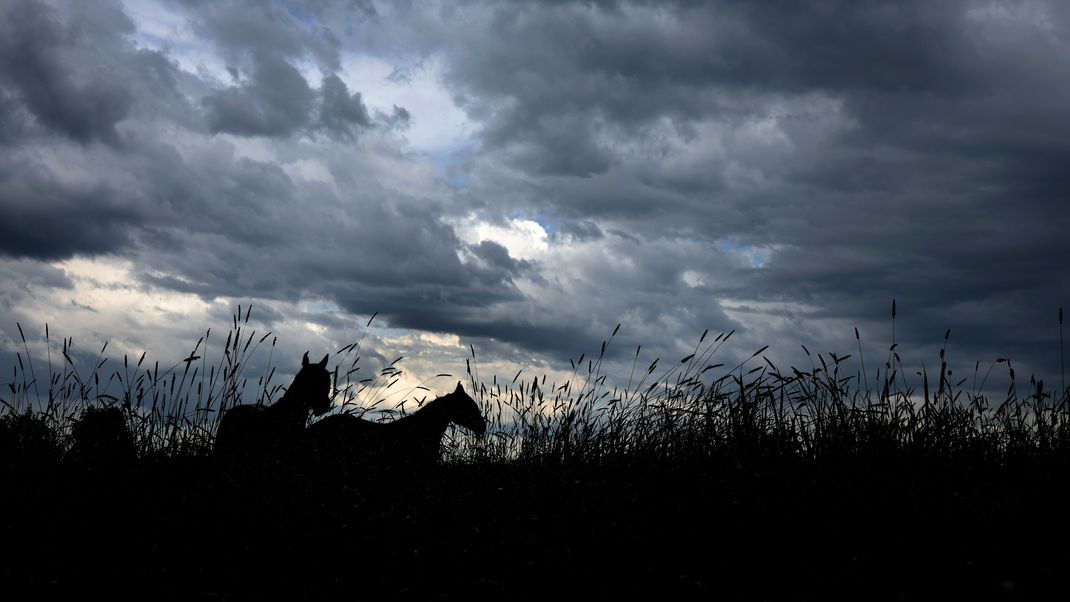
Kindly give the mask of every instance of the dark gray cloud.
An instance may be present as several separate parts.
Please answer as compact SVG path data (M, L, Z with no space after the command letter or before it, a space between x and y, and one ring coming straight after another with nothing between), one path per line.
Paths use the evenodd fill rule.
M3 184L0 201L3 218L0 222L0 255L47 260L67 258L76 253L103 254L119 251L131 243L131 229L137 226L141 219L138 208L116 200L119 195L108 183L74 183L66 185L57 181L54 173L35 165L30 157L10 153L6 159L0 160L0 180Z
M336 141L353 142L362 131L378 126L388 129L406 129L410 118L408 111L395 105L390 114L380 113L373 119L359 92L351 92L345 82L335 74L324 76L318 90L311 89L305 78L295 67L279 56L268 55L255 61L253 71L247 82L211 94L202 99L209 131L244 136L286 137L298 134L323 134ZM231 74L240 77L236 69Z
M32 125L33 119L13 93L0 87L0 145L20 141L29 133Z
M107 56L114 48L95 46L97 40L113 43L120 35L131 32L134 24L114 4L103 2L91 7L76 4L64 14L41 2L17 0L0 8L0 80L17 97L40 124L83 143L98 140L115 143L117 136L115 126L129 111L133 96L125 83L113 72L110 65L98 60Z
M352 139L357 131L371 126L371 118L359 92L350 94L348 87L338 76L333 74L324 78L320 90L322 100L319 117L321 127L331 135L347 139Z
M604 235L602 229L593 221L569 221L562 225L559 230L559 235L566 236L573 240L585 241L601 239Z
M217 46L228 63L227 71L238 84L202 98L209 130L244 136L288 136L298 133L320 132L336 140L352 141L360 131L372 127L372 118L359 91L350 91L347 85L336 73L340 69L339 42L329 24L339 25L333 18L339 11L328 3L283 7L263 2L226 2L222 3L190 3L193 26ZM319 90L313 90L295 63L310 57L324 74ZM392 115L384 116L383 121L389 128L407 121L408 115L404 108L397 107ZM368 17L375 15L372 11L355 11Z
M209 129L213 132L223 132L246 136L285 136L305 127L310 121L314 98L314 93L300 72L280 56L270 53L255 53L254 66L248 82L222 91L203 99Z
M388 114L381 114L378 119L390 129L402 130L406 130L410 125L412 117L410 112L403 107L393 105L391 112Z
M203 38L212 42L226 61L231 64L243 64L249 53L258 54L272 53L291 59L310 57L325 71L336 71L339 67L339 41L329 24L340 25L339 21L330 19L329 15L337 12L331 3L286 4L256 0L226 0L219 2L177 0L177 4L183 9L193 29ZM358 9L359 3L354 2L349 8L359 10L345 11L354 16L366 16L367 12Z
M484 240L472 249L473 253L490 267L501 271L507 274L516 274L530 267L530 263L526 261L518 260L510 256L507 248L500 244L489 240Z

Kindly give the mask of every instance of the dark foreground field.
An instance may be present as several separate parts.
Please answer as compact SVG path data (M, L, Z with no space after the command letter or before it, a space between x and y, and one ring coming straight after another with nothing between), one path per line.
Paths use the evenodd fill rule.
M5 587L83 594L89 589L170 598L256 599L289 592L308 597L353 598L376 596L465 598L476 594L597 595L651 593L731 599L934 598L1028 599L1066 590L1070 501L1065 457L1017 457L1004 461L901 452L804 459L756 449L751 456L532 465L496 463L441 466L419 474L368 474L346 480L299 474L284 467L262 474L229 474L196 457L144 459L122 468L39 466L30 474L6 467L2 500L3 555L0 572Z
M213 404L227 404L237 370L220 369L199 388L181 384L200 380L188 361L172 376L151 371L141 380L131 364L114 396L84 376L54 378L48 405L30 410L31 386L13 384L0 427L0 580L5 590L85 596L92 591L152 599L405 598L670 596L752 600L895 599L1052 599L1067 595L1070 566L1070 413L1065 393L1053 396L1035 381L1024 396L1013 387L998 404L939 375L916 390L904 386L895 354L869 377L845 376L843 357L816 358L813 369L782 374L772 364L729 367L721 378L702 380L722 335L663 373L640 366L630 388L603 394L599 360L577 363L576 385L517 380L510 387L480 386L475 389L491 427L480 441L449 432L437 466L325 466L296 454L229 463L211 457ZM85 404L119 407L132 434L132 448L89 454L72 451L72 428ZM235 365L240 349L228 340L224 364ZM335 385L348 392L344 372Z

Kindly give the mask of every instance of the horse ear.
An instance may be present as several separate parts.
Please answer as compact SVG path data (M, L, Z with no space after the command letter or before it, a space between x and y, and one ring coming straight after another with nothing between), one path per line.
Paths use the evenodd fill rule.
M308 352L306 351L303 356L302 361L302 367L306 367L309 365Z
M324 358L319 362L319 366L323 368L326 368L329 356L329 354L325 354Z
M459 392L463 394L464 390L460 381L459 381L457 386L454 392L457 393Z

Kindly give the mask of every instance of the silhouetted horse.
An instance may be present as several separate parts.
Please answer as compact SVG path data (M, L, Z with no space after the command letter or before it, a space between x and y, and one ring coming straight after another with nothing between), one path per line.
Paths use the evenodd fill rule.
M339 414L327 417L311 425L307 430L308 442L316 457L325 463L345 466L357 462L367 465L393 465L402 464L431 465L438 461L442 436L450 423L455 423L481 436L485 431L486 423L477 405L459 383L455 391L431 401L412 414L387 423L366 421L349 414Z
M124 463L133 459L136 454L134 440L123 412L118 407L89 407L83 411L80 417L76 420L71 433L71 447L68 453L68 458L87 465L99 465Z
M311 413L319 416L331 408L330 390L331 386L331 377L326 367L328 356L316 364L309 364L307 351L302 358L302 367L285 393L279 400L270 406L256 405L240 405L227 410L219 424L215 446L216 454L228 457L259 457L300 442Z

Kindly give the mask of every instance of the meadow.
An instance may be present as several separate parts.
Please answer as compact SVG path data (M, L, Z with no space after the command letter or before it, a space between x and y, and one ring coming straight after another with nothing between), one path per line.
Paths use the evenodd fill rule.
M0 396L0 529L0 578L7 589L84 595L88 591L179 599L341 598L348 597L596 596L651 595L751 600L890 599L1036 599L1065 590L1070 530L1070 395L1035 378L1020 387L1010 363L1002 359L966 378L952 377L941 350L939 373L907 375L894 341L883 358L862 358L860 344L854 354L811 354L809 367L780 370L757 350L741 363L726 366L717 359L733 333L702 333L690 355L640 363L637 349L629 378L614 386L602 371L610 336L596 356L574 359L572 377L561 383L532 376L480 379L474 351L462 380L488 420L487 434L477 439L454 427L442 441L442 461L433 467L378 465L342 472L320 468L300 458L274 457L237 469L211 454L221 411L240 403L273 403L287 384L244 370L254 353L274 355L275 339L249 329L249 310L238 309L221 352L209 363L209 337L198 342L183 362L162 369L142 356L111 363L105 346L88 375L75 368L67 342L47 341L48 365L32 364L27 341ZM360 340L332 354L335 404L386 422L407 411L388 394L398 381L396 363L359 379ZM130 433L123 446L89 454L72 444L86 407L118 407ZM994 399L986 392L993 369L1010 379L1006 395ZM421 386L401 398L424 399L429 392Z

